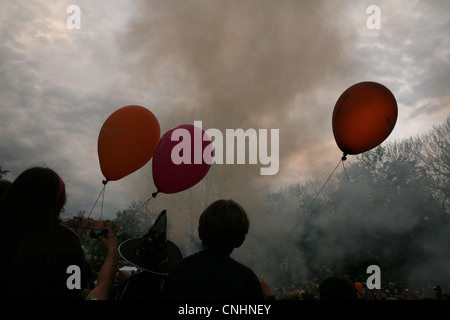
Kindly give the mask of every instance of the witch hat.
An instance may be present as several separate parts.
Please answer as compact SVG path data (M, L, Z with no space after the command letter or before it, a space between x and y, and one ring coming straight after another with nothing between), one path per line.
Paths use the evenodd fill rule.
M183 258L180 249L172 242L168 240L166 235L167 221L166 210L163 210L159 215L152 227L149 230L143 237L133 238L127 240L121 243L118 248L119 254L128 262L146 271L162 275L167 275L169 270L175 263Z

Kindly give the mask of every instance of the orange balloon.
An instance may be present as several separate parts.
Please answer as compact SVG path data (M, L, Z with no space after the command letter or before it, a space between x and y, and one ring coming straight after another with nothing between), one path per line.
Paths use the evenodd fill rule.
M350 87L344 91L337 101L333 111L332 122L333 133L338 147L346 154L355 155L369 150L381 144L391 133L396 123L398 111L396 99L389 89L379 83L373 82L360 82Z
M141 106L131 105L120 108L110 115L104 123L100 131L98 139L98 153L101 170L107 181L119 180L142 167L152 158L153 154L160 137L160 127L157 119L152 112Z

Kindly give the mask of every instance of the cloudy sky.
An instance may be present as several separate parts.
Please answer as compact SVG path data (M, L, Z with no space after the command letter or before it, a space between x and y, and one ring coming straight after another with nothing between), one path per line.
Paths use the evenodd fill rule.
M103 123L111 113L123 106L135 104L147 107L159 120L162 134L180 124L201 120L204 128L233 129L280 129L280 168L275 176L259 177L259 164L254 171L245 167L221 165L222 175L215 183L224 185L221 197L233 197L241 177L272 187L330 173L342 154L335 143L331 127L331 116L336 100L345 89L358 82L370 80L382 83L392 91L398 101L399 113L397 124L387 141L393 141L424 133L450 115L450 17L450 2L446 0L350 1L321 0L317 1L178 0L162 1L112 0L92 1L82 0L28 1L0 1L0 166L9 171L7 178L12 180L29 166L44 165L55 169L66 182L69 198L66 213L74 216L80 209L90 212L103 186L97 151L98 134ZM112 218L132 200L146 200L154 190L150 163L121 180L108 183L105 194L104 216ZM381 9L381 29L367 29L366 22L370 15L365 11L373 3ZM67 28L68 8L73 3L81 9L80 29ZM99 217L98 207L94 209L93 217Z

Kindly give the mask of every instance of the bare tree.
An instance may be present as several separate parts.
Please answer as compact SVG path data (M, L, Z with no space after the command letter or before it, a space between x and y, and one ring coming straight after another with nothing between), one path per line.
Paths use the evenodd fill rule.
M441 213L443 218L448 218L450 213L449 209L450 187L450 118L447 118L445 123L435 126L424 139L424 145L420 153L420 159L423 164L423 169L426 176L427 185L434 198L440 202L441 206Z

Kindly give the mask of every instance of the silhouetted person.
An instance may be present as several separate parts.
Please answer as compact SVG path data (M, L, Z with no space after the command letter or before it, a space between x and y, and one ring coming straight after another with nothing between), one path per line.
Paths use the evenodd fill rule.
M319 286L319 290L320 300L358 300L357 292L354 285L347 279L343 277L331 276L323 281Z
M268 285L263 281L264 295L260 282L254 272L249 268L231 258L230 255L235 248L239 248L244 241L249 229L249 221L245 210L237 203L232 200L217 200L207 207L201 215L199 220L198 233L204 249L184 259L177 263L169 275L164 295L166 299L212 300L233 299L263 299L265 295L271 295Z
M66 194L64 182L52 169L36 167L23 171L6 191L0 203L0 267L4 283L0 294L1 298L50 299L67 299L71 298L80 299L84 297L83 290L87 288L92 276L92 272L85 258L79 238L73 230L61 224L60 213L66 204ZM108 255L103 270L99 276L100 287L96 289L99 298L104 297L103 290L108 288L104 277L108 275L109 266L113 266L114 256L115 237L111 232L108 240L102 239L108 248ZM68 266L77 266L80 271L80 285L70 289L66 282L73 272L68 273Z
M182 259L182 254L179 248L172 242L168 240L166 235L167 221L166 211L164 209L158 217L153 225L143 237L129 239L123 242L119 246L119 253L125 260L141 269L142 271L130 276L122 285L118 287L115 295L115 299L120 300L152 300L161 299L161 293L168 275L168 270L178 261Z

